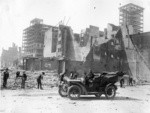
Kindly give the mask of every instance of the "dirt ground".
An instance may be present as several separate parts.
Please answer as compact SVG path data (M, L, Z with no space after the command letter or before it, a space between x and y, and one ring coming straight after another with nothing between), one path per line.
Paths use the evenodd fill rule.
M115 99L111 100L107 100L103 95L101 98L102 99L98 99L93 96L84 96L82 97L78 100L74 101L67 98L63 98L59 96L57 87L49 88L50 89L39 90L35 88L33 89L28 89L24 90L20 89L14 90L0 90L1 91L0 100L0 113L150 113L150 85L141 85L139 86L128 86L124 88L122 88L118 87L117 93Z

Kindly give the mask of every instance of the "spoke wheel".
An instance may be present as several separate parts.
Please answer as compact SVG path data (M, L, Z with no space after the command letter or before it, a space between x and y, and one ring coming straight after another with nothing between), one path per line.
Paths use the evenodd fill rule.
M62 97L67 97L67 91L62 87L60 87L58 91L59 95Z
M79 87L74 85L75 86L71 86L68 91L68 96L71 100L75 100L79 99L80 95L81 95L81 91Z
M106 87L105 91L105 95L107 99L113 99L114 98L116 94L116 90L114 86L110 86Z

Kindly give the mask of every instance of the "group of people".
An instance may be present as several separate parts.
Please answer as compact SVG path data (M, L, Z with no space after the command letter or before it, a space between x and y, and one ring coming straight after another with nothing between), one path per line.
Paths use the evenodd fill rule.
M25 88L25 84L27 79L27 75L25 71L24 70L22 75L21 76L20 71L17 71L16 74L15 83L13 84L15 84L17 79L20 78L21 78L21 88L25 89L23 88ZM2 76L3 74L3 88L7 88L7 81L9 77L9 70L10 69L6 68L3 73ZM42 81L43 77L45 74L43 71L37 78L36 81L37 79L37 88L39 89L43 89L42 85ZM70 74L69 78L72 79L77 79L78 75L79 74L75 71L71 71ZM94 75L92 71L90 70L89 74L85 74L85 79L87 79L88 77L89 80L95 77L94 76ZM129 77L129 85L132 86L133 86L134 81L132 77ZM124 85L125 81L123 77L120 81L120 87L124 87ZM60 76L60 80L61 79L67 74L67 70Z
M27 76L24 70L22 77L20 74L20 71L17 71L16 74L15 83L13 84L15 84L17 79L18 79L20 76L22 81L21 84L21 88L25 88L25 83L27 79Z
M25 71L24 70L22 76L19 70L18 72L17 70L16 75L14 86L16 83L18 78L21 78L21 88L24 89L25 88L25 84L27 79L27 75ZM3 78L3 85L2 85L5 90L7 87L7 82L10 75L9 73L9 69L7 67L2 74ZM37 88L39 89L43 89L42 84L43 75L44 77L45 73L43 72L37 77L36 81L37 79Z
M128 81L129 86L133 86L134 83L135 85L135 80L133 80L133 78L129 76ZM120 81L120 87L124 87L125 81L125 79L123 77Z

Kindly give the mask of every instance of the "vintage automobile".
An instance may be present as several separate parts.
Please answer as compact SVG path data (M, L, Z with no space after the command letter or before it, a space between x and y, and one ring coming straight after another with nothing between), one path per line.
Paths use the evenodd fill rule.
M72 100L74 100L79 99L80 95L94 95L99 98L100 98L103 93L107 99L112 99L114 98L116 94L117 86L115 84L118 80L122 78L124 74L124 72L117 72L115 73L104 73L96 75L92 73L91 73L92 75L84 77L85 78L77 79L69 79L68 77L62 76L59 86L59 92L60 96L64 97L68 97L67 96Z

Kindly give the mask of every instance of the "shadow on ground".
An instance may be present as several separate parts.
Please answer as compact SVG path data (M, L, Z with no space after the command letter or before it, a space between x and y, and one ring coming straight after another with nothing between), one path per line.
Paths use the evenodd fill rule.
M106 100L110 101L114 100L121 101L119 100L123 101L121 100L126 101L141 101L141 99L134 98L128 97L118 96L113 99L106 99L103 95L101 98L91 97L80 97L79 101L80 100L86 101L93 100Z
M101 100L112 101L114 100L119 101L123 101L121 100L126 101L143 101L140 99L130 97L118 96L113 99L107 99L105 98L107 97L103 96L99 98L91 96L83 96L81 97L76 101L88 101L92 100L90 101L96 100L94 101L99 100L97 101ZM58 96L58 94L56 93L47 93L41 94L43 93L37 94L25 94L27 93L23 94L13 95L14 96L18 96L31 97L44 96L48 96L53 97L54 96Z
M56 93L46 93L44 94L24 94L12 95L15 96L26 96L31 97L44 96L56 96Z

